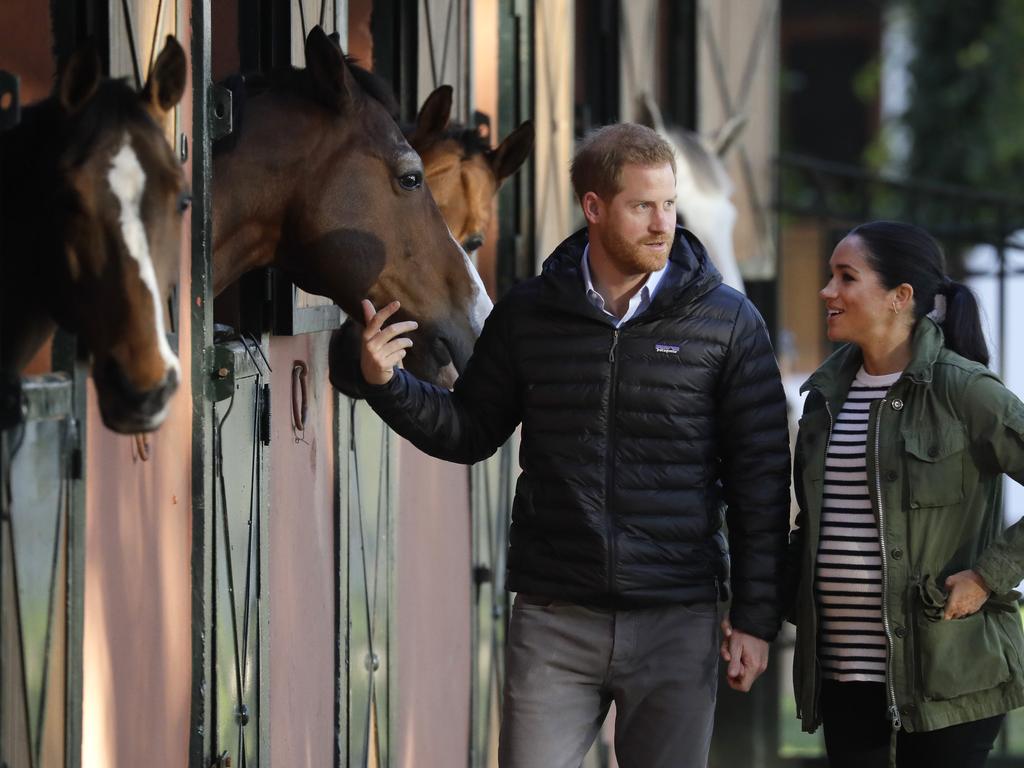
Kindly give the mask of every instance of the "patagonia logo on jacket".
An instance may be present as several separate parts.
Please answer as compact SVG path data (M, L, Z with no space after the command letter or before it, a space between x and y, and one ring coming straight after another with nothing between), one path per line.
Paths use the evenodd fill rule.
M680 349L680 345L676 345L657 343L659 344L655 344L655 348L656 352L660 353L669 354L678 354Z

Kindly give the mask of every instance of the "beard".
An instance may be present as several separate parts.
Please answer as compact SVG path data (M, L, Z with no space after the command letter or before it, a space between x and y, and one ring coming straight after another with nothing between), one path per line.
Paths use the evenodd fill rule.
M624 274L633 274L650 273L662 269L665 265L674 240L674 231L666 232L660 235L647 235L638 241L631 241L614 230L607 230L600 233L599 237L603 248L609 259ZM666 248L659 253L651 253L644 245L655 242L666 242Z

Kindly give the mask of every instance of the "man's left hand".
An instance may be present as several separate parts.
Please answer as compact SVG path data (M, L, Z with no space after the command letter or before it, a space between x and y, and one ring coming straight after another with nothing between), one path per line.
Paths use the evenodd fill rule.
M721 657L728 663L727 680L730 687L737 691L748 692L755 681L768 667L769 645L766 641L733 628L727 615L721 622L723 637L721 645Z

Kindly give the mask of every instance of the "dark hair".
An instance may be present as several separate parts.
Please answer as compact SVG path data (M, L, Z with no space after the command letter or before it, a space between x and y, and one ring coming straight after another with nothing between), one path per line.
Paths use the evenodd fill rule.
M609 200L621 190L621 172L624 165L631 164L646 166L670 164L674 175L677 171L674 151L671 145L651 128L632 123L620 123L599 128L582 139L571 165L571 180L575 193L580 203L587 192L592 191L604 199Z
M974 293L966 286L949 279L945 272L945 258L939 245L929 233L915 225L891 221L875 221L857 226L848 234L857 236L865 247L869 264L878 275L884 288L891 290L903 283L911 285L914 292L914 318L916 322L934 309L936 295L946 297L946 317L940 324L944 333L946 346L958 354L987 366L990 358L981 325L979 307Z

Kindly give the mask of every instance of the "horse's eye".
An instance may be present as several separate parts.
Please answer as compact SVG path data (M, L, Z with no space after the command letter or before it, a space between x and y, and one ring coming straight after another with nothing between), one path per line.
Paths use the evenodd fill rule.
M403 189L410 191L420 188L422 185L422 174L418 171L402 175L399 179L399 182Z
M185 192L180 195L178 201L178 208L180 212L184 213L191 205L192 201L192 197L190 193Z

